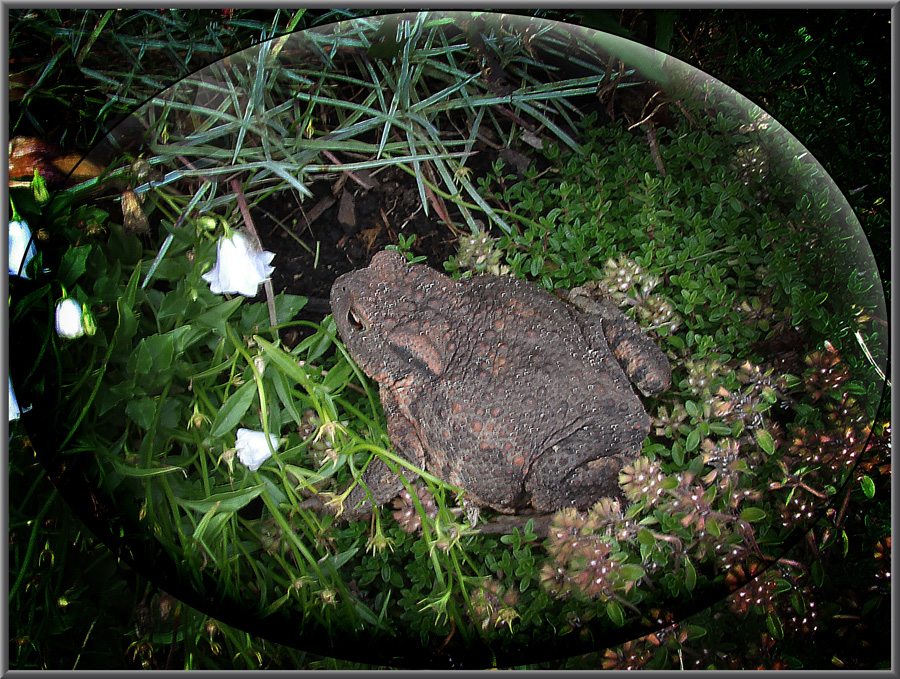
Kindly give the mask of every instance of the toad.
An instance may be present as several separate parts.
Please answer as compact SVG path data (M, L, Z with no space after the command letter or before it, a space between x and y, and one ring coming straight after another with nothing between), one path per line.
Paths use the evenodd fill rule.
M618 494L618 472L624 463L637 457L651 422L631 383L647 395L662 393L672 382L668 360L654 342L612 304L594 301L574 290L565 301L526 281L507 276L480 275L456 281L422 264L409 264L398 251L381 251L374 256L369 267L341 275L331 289L331 307L340 336L359 367L377 383L394 451L417 467L466 491L464 496L469 504L511 514L528 507L543 513L566 507L587 508L600 498ZM399 476L375 456L344 503L342 517L354 521L391 499L404 487Z

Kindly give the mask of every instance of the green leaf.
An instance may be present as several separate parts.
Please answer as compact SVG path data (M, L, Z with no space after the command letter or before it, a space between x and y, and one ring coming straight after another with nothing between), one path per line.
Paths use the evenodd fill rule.
M775 639L780 640L783 638L783 628L780 619L774 613L770 612L767 617L766 624L769 631Z
M668 52L670 49L670 45L674 30L674 23L676 19L677 10L669 9L658 11L655 16L656 23L655 49L662 52Z
M124 234L122 227L112 222L108 222L109 236L107 245L109 256L114 259L121 261L124 265L138 265L143 251L143 246L139 238L135 234L128 235ZM135 266L135 273L139 281L141 266ZM135 291L137 288L137 284L135 284Z
M675 442L672 447L672 459L676 466L681 468L684 464L684 450L682 446Z
M309 484L313 484L323 480L336 471L337 466L333 464L329 465L325 468L325 472L321 473L317 471L308 470L294 465L285 464L284 469L286 474L290 474L294 476L298 482L296 487L303 487L303 481L306 480ZM287 480L291 480L289 476Z
M86 262L92 248L91 244L82 246L70 247L63 255L59 267L58 275L61 282L67 287L71 287L86 270Z
M624 625L624 612L620 604L612 600L607 602L607 614L612 622L617 626L620 627Z
M755 436L757 442L765 453L772 456L775 452L775 446L774 439L768 431L764 429L756 429Z
M297 359L293 355L289 354L256 334L253 338L263 350L267 358L282 372L290 379L301 384L309 390L313 389L305 369L300 366Z
M685 447L686 451L692 451L697 449L700 443L701 436L701 432L699 428L696 428L689 433L686 439L685 443Z
M701 413L699 408L695 402L690 400L686 400L684 406L686 411L692 418L697 419L701 419Z
M116 350L125 352L130 354L131 350L131 341L137 329L137 321L130 305L123 297L116 301L118 316L117 324L113 339L113 344Z
M211 438L218 438L233 430L250 407L257 392L257 387L255 381L251 381L244 384L230 396L221 407L211 428L210 434Z
M164 400L161 407L158 422L159 426L167 430L171 431L175 430L182 431L184 426L182 422L182 415L184 411L184 397L175 396L171 396Z
M134 375L138 378L148 375L153 361L153 354L148 350L146 341L148 338L141 339L138 345L129 358L127 365L127 370L129 374Z
M215 506L206 512L194 531L193 538L198 541L202 541L205 536L207 538L206 543L208 543L215 540L224 523L229 518L228 514L222 513L217 513L218 506ZM212 529L208 530L211 524Z
M534 532L534 519L530 518L526 523L524 530L524 539L530 542L536 540L537 536Z
M187 474L182 467L174 466L167 466L155 468L137 468L126 465L112 458L112 462L117 471L125 476L135 478L144 478L168 474L178 471L181 471L187 479Z
M297 426L302 426L302 415L297 409L285 376L281 371L275 370L270 373L277 394L280 401L291 418Z
M287 592L269 605L263 610L263 615L266 616L270 615L278 610L290 599L291 595L291 591L290 588Z
M824 570L821 559L813 561L810 571L814 585L820 588L823 586L825 578Z
M685 576L684 580L686 588L690 591L693 591L696 585L697 577L696 571L690 559L685 559Z
M860 485L864 494L868 499L872 499L875 494L875 485L872 479L868 476L864 474L859 480Z
M266 484L261 484L240 490L214 494L203 500L191 500L175 497L176 502L181 506L204 514L215 508L218 512L233 512L238 511L263 492Z
M638 542L643 545L651 546L655 545L657 540L653 535L652 532L646 529L641 529L637 535Z
M189 302L187 298L178 294L169 293L165 296L160 304L159 309L156 315L157 321L162 321L171 318L176 318L181 315L185 314L189 306Z
M283 324L289 321L305 306L308 301L306 297L286 294L283 293L276 296L274 302L276 313L276 323Z
M802 46L789 50L784 50L792 53L784 57L780 62L776 62L767 75L770 82L773 82L795 67L808 59L820 46L824 44L824 39L821 40L805 42Z
M727 424L719 422L709 423L709 428L711 432L719 436L731 436L733 429L732 425Z
M682 629L686 629L688 632L688 639L692 640L700 638L706 635L707 631L705 628L698 625L690 624L679 625Z
M766 515L765 511L757 507L746 507L741 513L741 519L751 523L758 522L765 519Z
M315 362L324 355L333 346L333 334L337 331L333 320L330 316L323 320L319 331L300 342L294 353L299 355L305 352L306 362Z
M192 322L202 327L214 329L221 335L226 335L225 323L229 317L233 314L242 303L243 297L238 296L230 300L221 302L195 318Z
M358 547L353 547L345 551L328 557L328 561L330 561L335 569L338 569L350 560L358 551Z
M162 335L152 335L142 338L128 362L127 367L128 371L133 374L139 374L151 381L153 377L171 370L175 347L175 335L167 333Z
M322 383L322 387L327 391L331 392L335 392L348 383L355 372L355 366L342 358L335 366L328 370Z
M678 479L674 476L666 476L660 484L660 487L665 490L671 490L675 489L678 485Z
M704 468L703 457L698 455L692 458L690 462L687 466L687 471L694 476L699 476ZM714 493L715 486L711 486Z
M115 10L107 10L100 19L91 34L79 50L78 54L75 57L75 62L80 68L84 60L90 51L93 45L102 32L110 18L115 14Z
M204 330L200 329L190 325L182 325L171 330L166 334L172 336L174 344L174 350L176 354L180 354L199 340L203 336L208 333Z
M783 578L776 578L774 582L774 594L780 594L793 590L793 585L788 581Z
M151 428L155 415L157 404L155 400L151 398L146 397L129 401L126 407L126 413L138 426L147 431Z
M618 568L619 574L626 580L634 582L642 578L645 574L644 569L635 564L624 564Z
M645 506L643 502L637 502L628 507L625 513L625 519L632 519L639 515L643 511ZM646 521L647 519L641 520Z
M193 264L184 257L171 258L163 259L156 264L153 274L154 279L174 282L184 280L190 275Z

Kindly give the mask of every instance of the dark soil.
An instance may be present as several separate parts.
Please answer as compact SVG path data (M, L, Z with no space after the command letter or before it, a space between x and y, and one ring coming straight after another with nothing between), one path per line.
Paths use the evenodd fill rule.
M275 290L309 297L312 306L318 307L327 302L331 285L336 277L350 270L366 266L373 255L388 245L399 245L401 235L407 239L414 235L413 254L425 256L430 265L437 268L457 249L455 232L434 214L434 208L429 206L429 215L425 213L414 177L396 167L390 166L377 174L358 177L372 188L361 186L345 172L331 181L321 180L308 185L315 196L301 202L296 193L281 193L257 207L256 225L263 247L278 254L273 263L276 269L272 279ZM461 217L451 204L446 204L452 219L461 221Z
M301 201L297 192L282 192L261 203L254 212L256 228L265 249L276 253L272 280L275 291L304 296L310 300L297 318L318 322L331 311L328 301L331 286L336 278L345 272L367 266L373 255L386 247L414 237L410 250L415 256L424 256L428 265L443 271L443 262L456 253L459 235L469 230L456 206L433 195L429 197L427 213L420 196L415 176L395 166L388 166L377 172L341 173L307 184L314 196ZM474 146L475 155L467 163L477 176L487 172L499 156L509 162L511 153L521 163L532 162L519 151L501 150L480 142ZM441 219L435 204L449 220Z

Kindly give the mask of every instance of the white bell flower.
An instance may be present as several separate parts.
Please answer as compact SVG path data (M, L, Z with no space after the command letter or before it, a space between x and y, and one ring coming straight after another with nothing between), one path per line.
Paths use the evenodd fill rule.
M56 331L62 337L72 339L82 336L84 333L84 327L82 321L82 307L77 301L71 298L65 298L58 303L56 309Z
M36 249L30 229L25 221L9 221L9 273L27 279L26 268L29 262L36 254Z
M276 254L265 250L259 251L255 249L248 238L239 232L235 232L228 238L223 237L219 239L217 247L217 261L215 267L209 272L203 275L203 279L210 283L210 289L214 294L237 293L250 297L257 295L259 284L265 281L275 269L269 265Z
M21 411L18 405L13 388L11 378L9 378L9 421L17 420L20 417Z
M256 471L271 455L265 433L261 431L250 430L241 428L237 430L236 451L240 462L252 471ZM273 434L269 434L269 438L272 444L272 448L277 451L280 444L278 437Z

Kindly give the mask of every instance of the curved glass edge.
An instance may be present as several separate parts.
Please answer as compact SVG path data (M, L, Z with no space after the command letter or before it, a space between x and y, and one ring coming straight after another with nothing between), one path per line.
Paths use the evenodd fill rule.
M823 249L831 254L819 254L822 268L832 268L860 284L845 296L830 296L831 313L857 317L863 309L872 321L864 331L848 324L845 338L828 338L833 342L844 340L838 349L860 353L859 366L873 365L873 380L885 375L887 360L887 321L883 290L871 252L860 225L848 203L821 166L786 129L757 106L718 81L677 60L624 39L553 22L499 14L488 19L520 26L541 24L591 48L600 65L609 58L621 60L638 75L684 97L726 105L754 139L766 144L771 160L784 178L794 179L799 201L809 196L809 209L825 238ZM407 14L347 21L274 39L231 57L232 65L260 60L264 63L313 54L327 58L329 43L337 34L360 35L360 31L390 34L390 29L405 21L414 23L421 14ZM91 160L112 158L135 145L158 112L180 101L189 111L207 91L221 87L223 81L215 73L222 63L217 63L161 94L124 122L90 156ZM158 183L208 171L216 165L214 159L204 168L194 163L163 177ZM474 14L427 12L427 21L445 21L451 25ZM57 468L56 481L64 483L66 465L53 455L47 469ZM39 404L34 417L25 416L26 429L39 432L42 428L36 412L45 408ZM129 531L121 527L106 534L113 544ZM147 554L134 557L136 565L149 562ZM193 597L187 591L178 596L189 603ZM624 633L622 641L635 635L635 630ZM153 190L153 181L138 189ZM100 535L106 532L99 526L94 526ZM324 639L321 648L332 648ZM118 548L125 551L131 548L123 544ZM338 656L348 649L335 649ZM197 601L198 608L210 602ZM211 201L207 207L211 209L217 205Z

